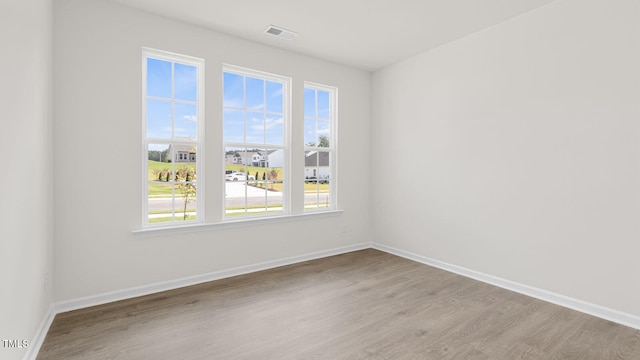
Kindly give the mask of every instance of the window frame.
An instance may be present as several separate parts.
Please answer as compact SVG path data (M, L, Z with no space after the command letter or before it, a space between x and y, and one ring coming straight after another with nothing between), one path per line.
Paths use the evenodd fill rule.
M308 81L304 81L304 90L309 89L315 90L316 99L314 101L316 107L314 120L317 122L320 118L318 116L318 101L317 97L318 91L323 91L329 93L329 147L323 147L317 146L313 147L307 146L304 142L304 132L302 141L304 148L303 155L306 155L308 151L316 151L329 152L329 207L323 207L317 206L313 208L307 208L303 203L303 214L310 214L320 212L334 211L339 209L338 198L338 125L338 88L336 87ZM303 128L304 122L308 117L303 113ZM318 185L321 180L317 178ZM301 174L304 181L305 175ZM318 204L320 203L318 196ZM303 104L305 103L303 97Z
M218 172L218 176L208 174L215 179L219 177L219 183L207 184L217 190L216 196L208 190L209 198L205 197L205 149L206 145L205 132L205 60L196 57L143 47L142 55L142 165L142 227L131 232L137 236L148 236L194 232L240 227L250 224L254 225L306 220L305 219L340 215L345 211L340 208L338 193L338 88L309 81L297 81L290 77L223 63L221 67L221 96L214 101L219 104L220 118L217 117L216 133L220 136L214 136L214 147L219 146L222 150L222 157L213 161ZM283 83L283 180L283 212L238 217L226 216L225 185L225 149L228 144L224 140L224 72L238 73L245 76ZM195 143L197 147L196 165L197 177L196 219L188 221L172 221L150 224L148 216L148 145L151 138L147 138L146 118L147 86L147 61L148 57L195 66L198 70L197 83L197 137ZM330 92L330 148L320 148L321 151L330 151L330 160L331 168L330 206L311 209L304 209L304 187L297 183L304 181L304 160L299 159L309 148L304 145L304 112L299 109L304 107L304 88L309 88ZM205 215L205 207L215 217L207 219ZM294 98L302 102L296 105L292 102ZM213 199L219 204L210 204ZM265 144L266 149L272 147Z
M205 59L151 48L142 47L142 99L141 103L142 117L142 229L156 229L203 224L205 217L204 211L205 193L205 97ZM175 202L177 195L174 189L172 193L173 211L173 220L155 223L149 223L149 191L148 160L149 144L165 144L169 146L184 145L196 147L196 167L197 181L195 202L196 216L194 220L176 220ZM172 62L171 84L171 98L162 98L162 101L170 101L172 105L172 138L155 138L147 136L147 101L160 98L148 95L147 90L148 77L147 64L148 58ZM175 99L175 63L196 67L197 72L196 79L196 99L193 103L196 107L196 133L196 140L176 137L174 133L175 128L175 103L184 104L191 102ZM176 169L176 161L172 158L172 170ZM168 154L172 157L177 156L177 151L174 155Z
M223 157L226 157L226 149L230 147L242 147L249 148L262 145L264 148L283 149L283 160L282 179L283 183L282 196L282 211L275 213L266 212L262 214L231 216L227 214L226 189L226 160L222 160L220 172L222 199L220 206L221 210L221 222L223 223L251 221L261 219L278 218L291 216L291 149L291 112L292 77L285 76L224 63L222 67L222 95L220 100L222 125L220 128L222 133L220 146L222 150ZM244 142L225 141L224 134L224 115L225 109L244 110L246 115L246 77L254 78L266 81L278 82L283 84L283 91L282 95L283 101L282 107L283 127L283 145L248 143L245 138ZM225 85L224 81L225 73L243 76L245 80L243 95L245 104L243 108L229 107L225 106L224 101ZM269 113L265 107L264 114Z

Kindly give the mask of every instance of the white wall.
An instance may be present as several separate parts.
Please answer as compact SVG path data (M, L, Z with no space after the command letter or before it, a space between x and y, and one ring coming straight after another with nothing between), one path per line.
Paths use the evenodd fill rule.
M0 42L1 46L0 67L3 71L0 89L0 108L2 112L0 135L0 151L3 155L2 160L3 173L0 177L2 196L0 200L0 273L2 277L0 288L0 340L25 340L32 344L37 330L52 302L52 293L50 285L45 289L45 275L52 277L52 196L53 182L51 121L51 46L52 6L50 0L2 2L0 6ZM0 359L22 359L26 349L6 348L0 343Z
M54 5L54 117L56 200L55 256L56 260L55 300L64 301L242 266L351 245L369 240L369 186L362 178L371 171L368 161L348 161L368 158L370 133L370 74L365 72L268 47L102 1L60 0ZM219 213L222 194L219 172L222 168L221 129L221 72L223 62L292 77L294 81L294 122L302 117L302 89L304 80L338 87L340 92L340 181L339 186L342 215L301 221L151 237L136 237L130 232L141 227L141 50L145 46L205 58L206 74L206 134L207 218L212 221ZM291 169L303 175L304 163L301 155ZM292 191L302 191L303 181L299 182Z
M375 240L384 245L631 314L640 316L640 260L640 84L640 4L635 0L562 0L376 72L373 77L373 219Z

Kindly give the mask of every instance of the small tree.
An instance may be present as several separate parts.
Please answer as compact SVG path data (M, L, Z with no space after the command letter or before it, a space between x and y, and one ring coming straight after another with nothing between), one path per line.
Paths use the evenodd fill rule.
M177 186L178 189L182 195L184 200L183 220L187 220L187 210L188 204L194 201L196 197L196 185L194 182L196 179L196 174L195 169L192 169L184 167L177 170L176 173L176 181L179 182Z
M319 138L320 142L318 146L319 147L323 147L328 148L329 146L329 138L325 135L320 135Z
M278 171L275 169L271 169L269 172L269 180L271 181L270 183L270 187L272 190L273 186L273 181L277 180L278 176Z

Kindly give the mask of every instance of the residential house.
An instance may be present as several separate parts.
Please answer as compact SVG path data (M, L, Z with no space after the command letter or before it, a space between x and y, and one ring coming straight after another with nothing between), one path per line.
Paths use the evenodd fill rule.
M329 169L330 159L329 152L323 151L306 151L305 154L305 178L329 179L330 173L330 167Z
M196 152L194 146L184 145L175 145L171 144L169 147L169 153L172 154L172 161L176 163L189 162L196 162Z

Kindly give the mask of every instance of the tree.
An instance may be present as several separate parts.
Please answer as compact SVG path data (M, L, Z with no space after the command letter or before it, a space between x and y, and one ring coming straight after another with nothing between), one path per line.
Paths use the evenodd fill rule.
M273 186L273 181L278 179L278 171L275 169L271 169L269 172L268 177L271 182L270 183L270 187L272 190Z
M328 148L329 146L329 140L328 136L322 135L320 135L319 138L320 142L318 146L319 147L323 147Z
M159 150L149 150L148 153L148 160L160 162L168 162L168 149L165 149L161 151Z
M182 167L176 170L176 175L175 179L177 183L178 181L177 187L179 192L181 193L184 200L183 220L187 220L187 208L188 204L194 201L196 197L196 186L195 182L196 178L196 171L192 168Z

